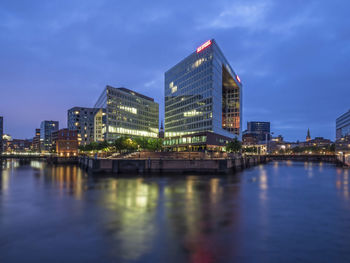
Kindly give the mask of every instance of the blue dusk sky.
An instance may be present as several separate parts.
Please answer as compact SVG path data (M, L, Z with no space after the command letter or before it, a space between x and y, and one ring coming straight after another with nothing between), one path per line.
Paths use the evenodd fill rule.
M164 72L187 56L208 39L214 38L241 79L244 86L243 95L243 120L245 129L247 121L271 121L272 130L276 135L281 134L288 140L303 140L309 127L312 137L319 136L335 139L335 119L350 108L350 0L296 0L292 1L270 0L161 1L56 0L1 0L0 6L0 114L4 116L4 130L15 138L31 138L42 120L59 120L61 128L66 127L67 109L76 106L92 107L105 86L125 87L155 98L160 105L161 119L164 115Z

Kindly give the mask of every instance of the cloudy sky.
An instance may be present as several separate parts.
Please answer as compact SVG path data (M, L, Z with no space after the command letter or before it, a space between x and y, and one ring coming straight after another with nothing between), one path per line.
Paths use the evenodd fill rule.
M244 128L249 120L271 121L273 133L284 135L287 140L303 140L309 127L312 135L335 139L335 120L338 115L350 109L350 18L349 14L350 2L345 0L296 0L292 1L276 0L251 0L179 1L155 0L150 1L74 0L32 0L28 1L1 0L0 8L0 113L5 119L5 132L16 138L29 138L34 136L34 130L45 119L60 120L60 127L66 127L66 110L74 106L92 107L105 85L124 86L152 97L160 104L160 112L164 110L164 72L192 52L201 44L211 38L215 39L242 80L244 87L243 114Z

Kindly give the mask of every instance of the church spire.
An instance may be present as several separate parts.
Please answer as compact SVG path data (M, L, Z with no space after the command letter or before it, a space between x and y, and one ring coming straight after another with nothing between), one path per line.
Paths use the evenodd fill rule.
M310 141L311 140L310 129L308 128L306 139L306 141Z

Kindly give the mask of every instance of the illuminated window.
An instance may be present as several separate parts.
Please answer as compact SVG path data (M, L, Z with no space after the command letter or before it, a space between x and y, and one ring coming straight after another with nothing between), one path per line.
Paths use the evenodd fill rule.
M177 86L174 86L174 84L172 81L169 85L170 89L171 89L171 93L175 93L177 90Z

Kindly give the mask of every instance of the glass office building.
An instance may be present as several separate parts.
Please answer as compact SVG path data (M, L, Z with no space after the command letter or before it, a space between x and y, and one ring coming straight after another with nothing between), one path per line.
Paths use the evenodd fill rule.
M107 141L112 141L121 136L144 137L154 138L158 137L159 127L159 107L158 103L154 102L154 99L122 87L118 88L107 86L102 93L95 105L95 108L101 108L105 109L105 126L102 130L103 136Z
M165 73L165 137L168 138L180 137L185 135L206 132L211 132L218 135L223 136L229 140L235 137L241 138L242 108L242 86L241 81L230 65L215 41L213 39L208 41L199 47L191 54Z
M54 150L53 148L52 133L59 130L59 122L57 121L48 121L46 120L41 122L40 131L40 137L41 151L52 152L50 151Z
M349 111L343 114L339 117L336 120L336 152L340 160L350 166L350 109Z
M343 114L339 117L336 120L336 140L338 140L346 136L350 136L350 109L349 111Z
M3 145L3 118L4 117L0 116L0 153L4 152L3 151L4 146Z
M247 130L246 134L254 135L257 139L259 141L265 141L270 140L270 122L254 121L250 121L252 122L247 122Z

